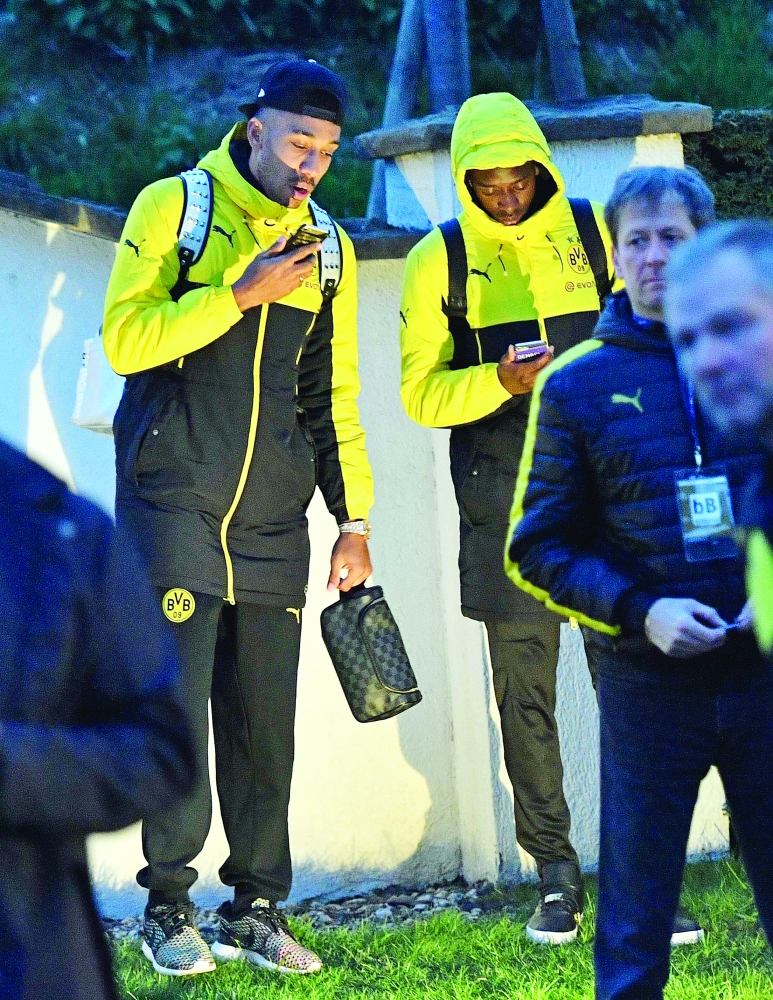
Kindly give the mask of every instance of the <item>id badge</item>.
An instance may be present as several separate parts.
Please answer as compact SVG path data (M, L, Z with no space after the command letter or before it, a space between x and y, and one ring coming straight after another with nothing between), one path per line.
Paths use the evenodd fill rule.
M676 470L675 475L677 499L686 559L690 562L695 562L738 557L738 551L734 538L734 520L729 483L723 465L714 465L701 470L691 469Z

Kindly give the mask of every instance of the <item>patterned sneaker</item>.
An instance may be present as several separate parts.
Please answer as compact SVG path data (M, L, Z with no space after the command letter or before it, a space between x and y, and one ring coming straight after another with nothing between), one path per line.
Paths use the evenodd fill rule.
M291 933L285 916L267 899L257 898L248 910L235 913L230 902L224 903L218 910L220 928L217 941L213 944L212 953L221 960L243 959L265 968L283 973L310 974L322 969L322 962L315 953L299 944Z
M526 936L537 944L561 945L573 942L577 936L579 923L582 917L583 901L582 877L578 866L573 862L553 862L544 865L542 871L541 901L527 924Z
M213 971L216 967L210 949L201 936L194 922L194 906L190 902L182 905L168 904L146 907L142 931L142 951L158 973L171 976L188 976Z

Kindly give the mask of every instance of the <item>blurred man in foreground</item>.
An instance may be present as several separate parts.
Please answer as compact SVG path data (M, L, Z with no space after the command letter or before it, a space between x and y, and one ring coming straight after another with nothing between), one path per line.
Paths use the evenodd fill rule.
M108 947L92 899L84 839L91 832L115 830L169 807L194 781L193 751L187 719L178 696L178 671L169 639L130 550L121 546L109 519L90 504L71 495L63 484L7 445L0 443L0 822L0 997L15 1000L110 1000L115 997Z
M514 502L506 566L513 581L548 605L573 615L596 632L601 733L601 819L598 916L595 955L598 1000L661 1000L669 971L669 941L678 900L691 819L701 781L714 764L722 777L764 928L773 932L773 835L773 672L763 663L751 633L741 559L734 543L732 516L744 482L761 467L761 457L752 447L729 442L703 422L689 379L681 375L663 323L664 273L671 252L713 219L713 197L697 171L661 167L634 169L619 177L605 212L614 245L615 269L627 288L611 297L592 338L552 364L537 381Z
M703 411L722 430L733 436L753 433L770 456L773 452L773 224L760 220L724 223L708 230L672 262L666 307L673 343L685 372L693 380ZM769 461L767 469L752 485L739 518L747 530L747 583L752 602L758 640L765 655L773 655L773 461Z

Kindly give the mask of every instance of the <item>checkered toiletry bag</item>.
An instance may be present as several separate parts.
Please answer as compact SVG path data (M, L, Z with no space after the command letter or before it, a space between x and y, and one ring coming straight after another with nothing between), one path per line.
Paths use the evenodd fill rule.
M339 601L323 610L321 618L322 635L353 715L361 723L390 718L418 703L422 698L398 628L380 587L367 587L360 585L348 593L341 593Z

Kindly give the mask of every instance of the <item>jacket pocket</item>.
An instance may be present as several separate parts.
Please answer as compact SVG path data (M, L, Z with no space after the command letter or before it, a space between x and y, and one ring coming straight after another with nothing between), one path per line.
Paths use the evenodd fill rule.
M186 446L184 440L176 440L179 436L174 430L175 416L180 408L180 401L176 388L172 387L169 393L159 398L156 406L150 409L136 433L127 457L127 475L134 485L139 486L141 478L164 467L170 467L170 458Z
M458 492L458 500L462 517L469 526L476 528L506 529L514 496L516 474L490 456L479 453L474 455L470 470Z

